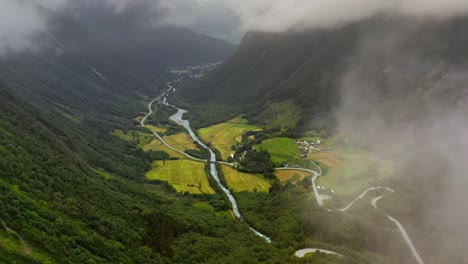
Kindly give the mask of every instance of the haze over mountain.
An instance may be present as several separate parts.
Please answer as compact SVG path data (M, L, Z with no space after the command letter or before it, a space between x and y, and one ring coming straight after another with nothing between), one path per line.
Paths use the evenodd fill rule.
M414 258L387 213L401 221L426 263L467 263L468 234L466 201L468 144L466 115L468 111L468 34L467 1L383 0L320 1L144 0L0 0L0 215L0 262L15 263L414 263ZM298 151L297 142L309 140L310 134L347 151L346 162L360 162L365 153L373 153L375 160L392 162L392 176L379 183L393 188L396 193L381 200L378 210L369 210L369 197L347 213L328 210L313 201L316 172L295 181L280 182L273 168L272 155L262 148L275 139L293 143L292 151ZM201 159L208 159L207 154L186 132L168 119L175 111L155 100L147 123L159 132L147 130L140 121L147 113L149 100L176 86L175 94L168 96L170 103L189 109L188 117L193 127L214 131L213 124L226 128L217 136L239 130L244 134L223 136L226 142L205 142L221 161L219 146L225 147L230 158L217 166L221 183L231 190L243 216L241 220L233 218L232 203L209 173L209 162L200 171L213 193L203 192L203 182L186 184L150 179L147 174L169 164L183 164L173 170L183 174L192 171L186 156L199 155ZM168 72L171 67L203 64L222 61L221 65L201 79L178 82L185 75ZM303 259L293 257L295 251L305 247L334 249L345 257L314 253ZM249 176L244 186L260 181L266 190L238 191L226 181ZM283 162L326 173L329 168L317 160L312 164L296 158ZM195 147L178 153L163 147L152 132L166 138L176 136L171 145ZM374 162L359 176L365 186L375 184L371 174L381 174ZM236 171L234 163L239 156L247 161L261 169L257 171ZM245 33L239 46L197 32L219 36L234 42ZM272 239L272 244L252 233L249 227L257 229ZM179 192L180 186L196 189L199 193ZM292 152L285 143L278 149Z
M468 213L463 202L468 198L463 192L468 183L466 176L467 127L464 118L468 112L468 94L466 77L468 41L465 29L468 24L468 16L439 19L388 15L372 18L330 29L291 30L284 33L251 32L245 36L236 54L205 78L185 86L184 90L179 90L178 98L193 106L191 115L202 127L226 116L247 112L249 119L256 123L284 125L293 131L306 131L310 129L331 129L347 137L353 142L394 161L398 179L393 184L405 189L405 193L385 204L409 224L418 245L429 263L464 262L468 258L462 250L468 243L466 230L463 226L468 219ZM284 123L284 112L292 111L302 117L295 123ZM403 208L405 204L412 208L404 212L395 208ZM205 111L207 105L218 111Z

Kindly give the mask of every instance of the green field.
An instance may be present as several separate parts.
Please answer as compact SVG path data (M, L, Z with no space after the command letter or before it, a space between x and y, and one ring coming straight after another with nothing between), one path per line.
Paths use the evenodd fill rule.
M93 171L94 171L105 179L107 180L115 178L112 175L102 170L97 169L93 169Z
M175 161L165 161L161 166L161 162L157 162L157 164L153 164L154 169L146 173L146 177L151 180L157 180L166 181L174 187L179 192L187 192L195 194L207 193L211 194L215 193L211 187L204 169L205 167L205 163L186 160L179 160Z
M247 120L240 117L237 117L226 122L221 123L205 128L199 129L198 133L203 141L211 143L213 147L220 151L222 157L225 161L232 152L230 147L237 144L236 138L249 131L259 129L259 127L247 124Z
M375 161L371 159L361 160L354 162L350 162L343 165L337 166L329 169L328 173L324 176L319 177L316 182L317 186L321 186L334 191L336 195L348 198L352 198L368 187L379 185L379 182L391 176L392 172L391 165L389 162L380 161L378 166L377 173L369 172L370 168Z
M187 157L186 156L171 149L170 149L163 144L162 142L157 139L155 139L148 144L144 146L143 150L146 151L152 150L155 151L163 151L167 153L172 157L183 159Z
M272 185L262 176L250 174L239 172L231 167L227 165L223 165L222 168L227 183L229 188L234 190L236 192L247 191L251 192L255 190L259 192L267 192Z
M299 153L298 147L294 139L288 138L272 138L262 142L262 143L254 147L257 151L266 150L270 153L272 162L276 165L282 164L284 162L300 158Z
M11 252L18 253L16 254L27 256L26 250L24 246L16 235L11 232L6 231L0 223L0 247L4 250ZM47 254L29 244L28 244L31 254L31 258L41 263L50 264L48 263L53 263ZM0 260L1 263L5 263L3 262ZM12 262L15 263L17 262Z
M145 127L146 127L152 131L152 132L161 133L165 133L168 129L164 127L159 127L151 125L145 125Z
M215 211L215 209L208 203L210 202L196 202L192 204L195 208L202 211L211 212L215 213L216 215L220 217L231 218L235 218L231 210L221 211Z
M299 181L310 175L309 173L303 171L293 170L280 170L275 173L276 177L280 180L281 183L285 183L289 180L292 184L294 184Z
M134 130L128 131L125 133L121 130L115 130L112 134L128 142L135 143L137 144L139 148L143 149L145 145L149 143L154 139L154 135L152 134Z
M264 124L267 129L278 127L285 128L295 128L300 120L302 115L302 111L292 100L279 103L272 103L261 113L257 119L260 123Z
M182 151L189 150L194 150L198 147L194 144L193 140L188 133L177 133L179 134L168 136L164 136L163 139L171 146L177 149Z

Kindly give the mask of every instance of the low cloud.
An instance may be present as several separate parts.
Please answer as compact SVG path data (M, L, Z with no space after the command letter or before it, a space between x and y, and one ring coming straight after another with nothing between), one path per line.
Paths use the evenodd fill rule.
M462 250L457 252L452 251L455 244L463 248L468 244L468 231L465 226L468 216L468 208L466 207L468 180L466 176L468 169L466 158L468 154L468 124L465 119L468 112L468 99L467 78L468 63L462 60L453 60L454 54L461 54L468 43L461 36L462 29L454 27L448 22L442 30L430 26L420 27L403 23L398 26L388 26L393 29L384 28L363 36L357 52L352 59L352 63L341 77L341 103L336 114L339 132L351 138L351 142L361 144L381 157L394 161L396 190L403 193L407 200L399 200L395 206L402 208L410 207L412 211L411 222L416 229L425 230L427 238L437 237L436 241L418 239L416 244L425 258L434 258L433 263L449 262L458 264L464 261L445 260L444 256L467 260L467 253ZM452 36L455 44L446 39L438 37L443 33ZM430 249L437 244L438 251L432 253ZM420 36L435 36L425 38Z
M31 47L30 38L31 35L36 32L46 28L47 18L39 8L42 7L50 9L57 9L65 3L65 0L14 0L0 0L0 54L9 51L14 51L21 50L28 47Z
M299 30L305 30L313 28L325 28L334 27L368 18L381 13L385 14L417 16L440 18L444 18L467 13L468 9L468 1L464 0L364 0L284 0L280 1L262 0L160 0L159 5L166 8L166 21L170 23L187 26L195 25L202 21L210 20L214 23L231 23L230 27L244 32L251 30L277 32L294 29Z

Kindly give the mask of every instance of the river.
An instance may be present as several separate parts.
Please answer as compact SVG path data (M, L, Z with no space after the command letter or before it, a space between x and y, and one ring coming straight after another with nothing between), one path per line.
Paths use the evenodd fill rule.
M195 132L191 128L189 120L183 119L183 115L188 112L187 110L179 108L173 105L169 104L166 97L163 98L163 104L170 106L176 109L177 113L171 116L170 119L176 123L184 127L189 133L192 139L198 143L204 148L208 150L210 154L210 174L215 180L218 185L226 195L231 203L233 212L236 217L244 222L246 222L239 211L237 203L234 196L232 194L229 189L224 186L221 182L219 178L218 173L216 166L216 156L214 152L200 140ZM249 226L250 230L258 236L262 238L269 243L271 243L271 239L253 228Z

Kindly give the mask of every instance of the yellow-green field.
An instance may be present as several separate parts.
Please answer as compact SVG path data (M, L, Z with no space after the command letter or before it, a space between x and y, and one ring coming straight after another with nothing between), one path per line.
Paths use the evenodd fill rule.
M137 144L139 148L143 149L145 145L149 143L154 139L154 135L152 134L134 130L128 131L125 133L121 130L115 130L112 134L128 142L132 142L137 143Z
M237 117L226 122L221 123L205 128L198 130L198 133L203 141L209 142L220 152L223 159L226 160L231 153L231 146L236 144L240 136L245 133L249 131L257 130L260 129L256 126L250 125L247 124L247 120L240 117Z
M148 179L166 181L174 187L179 192L187 192L195 194L207 193L211 194L215 193L211 187L204 169L205 167L205 163L186 160L179 160L175 161L164 161L161 166L161 161L153 165L154 169L145 174Z
M280 180L281 183L285 183L289 180L292 184L294 184L299 181L303 179L309 175L309 173L303 171L293 170L280 170L275 173L276 177Z
M169 154L171 156L169 157L174 157L182 159L186 158L187 157L177 152L172 150L167 147L160 141L156 139L155 139L143 147L143 150L146 151L152 150L153 151L163 151Z
M299 158L299 152L298 147L294 139L281 137L273 138L265 140L259 145L255 146L256 151L262 150L266 150L270 153L272 162L278 165L279 164Z
M312 158L317 161L330 168L325 176L319 177L316 183L318 186L322 186L334 190L335 194L342 196L352 196L370 186L380 185L378 183L392 175L392 167L390 162L379 160L377 158L367 155L352 154L340 153L339 151L334 155L330 154L322 155L318 159ZM370 171L372 166L376 166L374 172Z
M177 133L179 134L168 136L164 136L163 138L168 144L177 149L183 151L191 149L197 149L197 147L193 142L193 141L188 133Z
M263 111L259 116L258 119L268 128L280 127L284 129L285 128L292 128L296 127L302 115L302 111L293 100L289 100L284 102L278 103L272 103L268 104L268 108Z
M20 255L26 255L27 253L25 248L21 242L16 235L11 232L7 232L0 223L0 246L6 251L13 252ZM31 257L38 262L48 264L53 263L49 257L45 253L38 249L28 244L31 253Z
M105 179L107 180L115 178L112 175L102 170L97 169L93 169L93 171L94 171Z
M220 217L231 218L235 218L231 210L221 211L215 211L215 209L208 203L210 202L196 202L192 204L195 208L202 211L211 212L215 213L216 215Z
M167 128L163 127L159 127L151 125L145 125L145 127L149 129L153 132L160 133L165 133L167 130Z
M259 192L267 192L272 185L262 176L250 174L239 172L231 167L227 165L222 165L222 169L224 173L224 178L225 178L229 188L234 190L236 192L247 191L252 192L255 188Z

